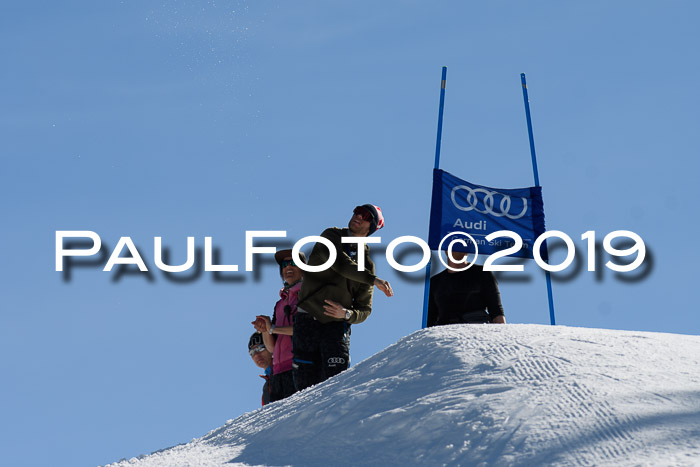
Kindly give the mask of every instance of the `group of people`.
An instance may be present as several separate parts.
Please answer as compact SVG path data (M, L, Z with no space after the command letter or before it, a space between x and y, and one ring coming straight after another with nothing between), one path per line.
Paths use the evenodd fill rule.
M294 261L291 250L279 250L275 255L283 285L272 316L258 315L252 323L255 329L249 340L249 354L257 366L265 370L262 400L263 405L286 398L296 392L326 380L348 368L351 325L365 321L371 315L374 286L388 297L394 296L391 284L375 275L375 266L369 255L369 247L365 242L361 251L357 251L359 242L342 243L342 237L367 237L384 226L384 218L380 207L370 204L355 207L347 228L328 228L320 235L331 242L336 251L336 259L329 269L318 272L304 272ZM465 271L456 272L449 269L432 278L427 326L461 323L506 323L497 284L493 274L475 265ZM300 252L299 257L306 265L317 266L326 264L331 254L327 246L320 242L315 244L308 259ZM461 254L454 252L449 260L454 267L463 266ZM364 270L359 270L358 263L364 264Z

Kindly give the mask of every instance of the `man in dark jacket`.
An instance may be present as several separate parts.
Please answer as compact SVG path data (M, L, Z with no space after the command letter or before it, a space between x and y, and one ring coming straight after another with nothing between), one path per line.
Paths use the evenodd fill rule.
M448 269L432 277L430 282L429 303L427 322L428 327L437 325L471 323L494 323L505 324L505 317L497 282L492 272L483 270L482 266L473 264L466 270L463 260L467 253L452 252L452 258L448 257L448 265L455 269L465 269L459 271Z
M298 296L299 300L293 330L294 379L297 391L323 381L347 369L349 364L349 350L350 324L366 321L372 310L373 287L377 286L388 298L394 294L389 283L375 275L375 267L369 256L369 247L366 243L358 253L358 243L342 243L342 237L367 237L385 224L380 208L370 204L355 207L347 228L342 229L333 227L325 230L321 236L333 243L337 256L330 268L320 272L305 272L301 289ZM329 259L331 253L325 245L319 242L315 244L307 265L316 266L325 264ZM364 271L358 269L358 254L362 256L359 262L364 262Z

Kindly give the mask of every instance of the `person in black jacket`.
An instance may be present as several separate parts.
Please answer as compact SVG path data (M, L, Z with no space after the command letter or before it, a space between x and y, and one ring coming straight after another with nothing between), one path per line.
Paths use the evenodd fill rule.
M439 325L469 323L496 323L505 324L506 322L497 282L492 272L483 270L482 266L474 264L468 269L461 271L455 271L448 269L432 277L430 282L429 303L427 322L428 327ZM452 259L448 254L448 264L453 268L460 269L466 267L462 261L466 253L452 251Z
M270 386L269 382L272 375L272 353L266 349L261 333L256 332L251 335L248 345L249 354L256 365L257 366L265 371L264 375L260 375L265 381L262 392L262 404L263 406L270 403Z

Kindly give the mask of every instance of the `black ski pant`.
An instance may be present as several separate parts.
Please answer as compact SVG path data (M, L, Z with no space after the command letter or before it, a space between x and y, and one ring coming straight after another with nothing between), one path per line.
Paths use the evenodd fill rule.
M289 370L278 374L273 374L270 383L270 402L278 401L290 396L296 392L293 376L293 371Z
M293 351L294 359L293 366L294 382L297 390L301 390L321 382L347 369L349 364L350 326L346 321L335 321L323 324L315 319L307 313L299 313L295 315L293 331Z

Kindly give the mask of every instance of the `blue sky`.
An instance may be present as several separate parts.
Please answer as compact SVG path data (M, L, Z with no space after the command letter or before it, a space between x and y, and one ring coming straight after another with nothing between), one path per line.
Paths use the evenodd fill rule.
M0 271L0 373L0 448L8 465L96 465L185 442L259 405L260 378L245 349L254 315L271 312L280 283L275 264L261 260L257 274L240 272L217 282L210 272L180 283L153 267L153 237L161 235L175 263L184 261L186 236L195 236L199 249L211 235L224 263L244 264L245 230L287 230L289 240L317 234L330 225L345 226L354 205L370 202L381 206L386 217L382 245L401 235L427 236L441 66L449 66L441 167L478 185L517 187L533 185L519 74L527 74L548 229L564 230L578 246L577 261L585 261L584 231L632 230L644 239L650 252L645 276L565 271L553 282L557 321L563 325L698 334L696 265L700 257L692 242L698 228L698 66L697 2L333 2L121 2L5 2L0 8L1 103L0 114L3 267ZM376 296L373 316L353 329L351 355L357 363L421 326L422 273L402 277L391 271L380 250L375 253L379 275L391 281L396 297ZM131 236L152 272L151 276L102 272L103 263L73 269L70 282L54 269L55 230L93 230L112 251L121 236ZM510 323L545 323L549 321L543 273L530 261L522 274L499 277L504 307Z

